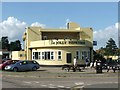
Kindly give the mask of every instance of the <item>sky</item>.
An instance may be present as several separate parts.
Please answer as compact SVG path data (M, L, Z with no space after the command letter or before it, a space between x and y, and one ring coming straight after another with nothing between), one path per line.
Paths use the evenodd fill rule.
M93 36L95 41L97 41L97 46L94 46L94 49L98 49L105 46L107 41L111 38L113 38L116 42L117 45L118 43L118 3L116 2L2 2L2 20L0 23L0 28L2 28L2 36L8 36L10 41L18 39L21 40L22 44L23 44L22 40L22 36L26 26L40 26L44 28L65 28L66 26L66 22L70 22L69 21L78 23L81 27L92 27L93 29Z

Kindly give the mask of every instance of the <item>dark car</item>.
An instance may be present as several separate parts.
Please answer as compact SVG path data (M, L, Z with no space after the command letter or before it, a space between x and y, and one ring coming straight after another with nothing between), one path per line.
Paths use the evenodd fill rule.
M5 67L5 70L8 70L16 72L19 71L35 71L40 68L40 65L35 61L31 61L25 60L21 61L23 60L19 61L14 64L9 65Z
M8 61L4 61L4 62L0 64L0 69L3 70L4 70L7 65L14 64L20 60L6 60Z

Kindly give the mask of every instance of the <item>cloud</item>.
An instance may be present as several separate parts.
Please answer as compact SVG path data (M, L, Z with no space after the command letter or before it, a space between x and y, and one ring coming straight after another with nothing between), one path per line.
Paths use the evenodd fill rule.
M47 26L44 24L42 24L38 22L34 22L36 23L32 23L31 26L35 26L45 28Z
M120 30L120 22L116 23L115 22L115 26L118 30L119 27Z
M23 46L22 38L24 31L25 33L25 27L30 26L30 25L29 25L25 22L21 21L14 17L8 17L7 20L5 20L1 22L0 23L0 27L2 35L0 35L0 39L3 35L4 38L4 36L8 36L10 43L11 41L20 40L21 42L23 48ZM45 28L46 26L47 25L36 22L34 24L34 21L31 25L32 26L41 26L39 27Z
M12 17L8 17L6 21L5 19L4 21L0 23L0 27L2 32L2 36L8 36L9 40L11 41L16 39L20 39L21 40L22 39L21 35L22 37L24 30L25 32L25 27L28 25L24 22L19 21L17 18Z
M93 34L94 40L97 41L97 46L94 46L94 49L98 49L102 47L105 47L106 45L106 41L107 43L109 39L112 38L113 38L113 39L116 43L117 46L118 44L118 23L114 23L116 24L109 26L102 30L94 31Z

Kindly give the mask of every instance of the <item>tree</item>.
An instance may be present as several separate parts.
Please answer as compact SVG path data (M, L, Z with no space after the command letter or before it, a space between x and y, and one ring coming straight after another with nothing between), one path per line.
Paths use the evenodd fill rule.
M117 55L120 56L120 49L119 47L116 51Z
M94 61L92 62L95 62L95 60L101 60L102 63L105 63L106 61L106 59L102 56L104 55L100 55L102 54L95 52L93 49L93 55Z
M10 51L19 51L23 48L21 48L21 44L19 40L14 41L16 42L11 42L10 45Z
M100 48L98 53L102 55L103 57L105 54L105 48L102 47Z
M7 35L6 37L2 37L1 39L2 45L2 49L6 49L9 50L9 43Z
M21 46L21 42L19 40L13 41L15 42L10 42L10 45L9 42L7 35L6 37L2 37L0 43L3 43L1 44L0 45L2 45L2 49L7 49L9 51L20 51L22 49Z
M118 55L117 54L116 50L118 49L116 44L114 40L111 38L110 38L107 43L105 50L105 55L110 56Z

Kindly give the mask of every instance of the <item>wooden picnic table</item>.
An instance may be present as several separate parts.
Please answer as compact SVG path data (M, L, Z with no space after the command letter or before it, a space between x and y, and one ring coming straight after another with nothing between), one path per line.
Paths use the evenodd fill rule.
M81 71L81 67L83 67L84 69L85 65L79 64L78 63L75 67L73 64L65 64L62 66L62 70L66 70L66 68L68 72L71 70L73 70L73 72L77 72L75 71L77 70Z
M120 70L120 64L115 64L117 65L108 65L107 67L107 71L108 73L110 69L112 69L114 73L116 70Z

